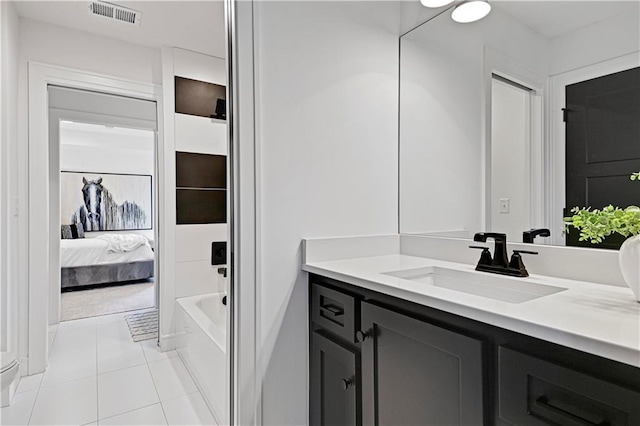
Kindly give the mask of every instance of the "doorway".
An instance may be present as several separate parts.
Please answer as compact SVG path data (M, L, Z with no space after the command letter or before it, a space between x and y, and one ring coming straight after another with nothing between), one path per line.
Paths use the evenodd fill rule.
M59 220L60 237L50 242L51 258L50 324L58 322L143 309L155 309L157 305L156 277L157 263L154 251L158 219L155 206L156 190L153 183L157 174L156 166L157 138L156 103L151 101L56 86L48 86L51 191L50 210ZM157 339L157 319L153 337Z
M487 124L489 128L488 176L487 195L487 229L505 233L518 242L523 231L543 225L544 200L542 196L543 157L543 91L540 84L521 78L514 78L503 72L492 72L488 89L490 93L490 119Z

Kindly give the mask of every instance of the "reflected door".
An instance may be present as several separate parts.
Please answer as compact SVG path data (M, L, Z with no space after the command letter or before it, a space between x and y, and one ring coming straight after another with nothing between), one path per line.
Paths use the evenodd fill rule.
M565 112L566 132L566 215L573 206L601 208L610 204L621 207L632 205L640 205L640 183L628 179L632 173L640 171L640 67L566 86L566 108ZM574 229L567 237L566 245L618 249L625 239L619 236L611 236L597 246L590 243L578 241L579 233Z

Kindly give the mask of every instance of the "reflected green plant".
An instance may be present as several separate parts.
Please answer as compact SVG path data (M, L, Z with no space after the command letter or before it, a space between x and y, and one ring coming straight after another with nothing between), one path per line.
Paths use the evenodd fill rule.
M579 241L588 241L593 244L601 243L606 237L616 233L626 237L632 236L640 234L640 208L636 206L630 206L624 209L610 205L600 209L596 209L575 207L571 209L572 216L564 218L565 226L565 232L569 233L571 227L575 228L580 231ZM640 171L630 175L630 180L635 181L640 181Z

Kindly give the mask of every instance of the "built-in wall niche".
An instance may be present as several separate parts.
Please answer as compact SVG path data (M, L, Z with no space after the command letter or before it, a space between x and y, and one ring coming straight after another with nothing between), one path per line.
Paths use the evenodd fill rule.
M193 224L226 223L227 219L227 158L223 155L214 155L183 152L176 152L176 221L178 225Z
M175 112L177 113L226 120L226 87L221 85L206 82L177 76L175 76Z

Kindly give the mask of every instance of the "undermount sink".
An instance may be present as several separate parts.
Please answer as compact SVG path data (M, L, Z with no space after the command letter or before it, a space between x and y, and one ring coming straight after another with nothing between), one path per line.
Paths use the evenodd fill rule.
M533 282L529 279L516 278L486 273L457 270L439 267L424 267L426 268L409 269L387 272L382 274L403 279L484 297L511 303L520 303L532 300L552 294L567 290L566 288L537 283Z

